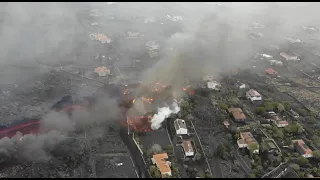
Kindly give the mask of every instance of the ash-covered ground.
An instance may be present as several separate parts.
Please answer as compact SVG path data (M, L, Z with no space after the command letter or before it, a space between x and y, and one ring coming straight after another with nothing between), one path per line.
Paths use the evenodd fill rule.
M75 101L81 101L83 97L92 95L105 83L127 83L141 81L162 81L179 89L185 79L195 80L207 73L216 77L226 70L241 66L247 66L246 60L250 59L257 46L283 43L287 37L299 35L297 27L317 23L316 6L310 3L302 4L261 3L259 4L237 3L103 3L4 3L0 4L0 38L3 45L0 51L0 125L24 117L45 117L52 105L65 95L72 95ZM70 119L56 118L45 121L68 130L62 134L70 138L58 136L59 142L44 151L50 156L45 161L17 159L1 164L0 175L6 177L136 177L132 163L127 149L120 139L117 127L116 112L114 100L107 95L101 97L98 110L90 116L79 115L76 127ZM197 118L206 122L199 121L194 124L199 127L209 124L217 129L206 127L200 128L205 146L210 152L223 137L219 135L219 127L215 120L217 115L215 109L200 107L194 110ZM109 77L98 77L94 72L94 67L107 66L111 72ZM271 28L249 30L247 26L253 21L260 21ZM247 37L250 31L261 31L265 36L254 41ZM33 152L29 145L21 149L14 148L9 154L24 154L21 152ZM295 12L310 8L307 18L299 17ZM216 160L210 159L212 167L223 171ZM200 99L202 106L209 104L209 100ZM43 149L42 145L35 143L36 150ZM295 21L288 21L291 17ZM29 140L36 137L30 136Z

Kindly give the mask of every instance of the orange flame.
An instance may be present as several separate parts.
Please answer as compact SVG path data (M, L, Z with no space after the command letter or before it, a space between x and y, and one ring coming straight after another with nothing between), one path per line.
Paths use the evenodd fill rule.
M150 105L153 101L153 99L152 98L148 98L142 97L142 100L149 103Z

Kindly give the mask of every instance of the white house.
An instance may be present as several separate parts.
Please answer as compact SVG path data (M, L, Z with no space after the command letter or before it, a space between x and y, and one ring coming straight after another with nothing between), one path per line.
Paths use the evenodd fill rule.
M276 126L280 128L281 127L289 126L287 125L290 124L286 121L275 121Z
M221 84L215 81L211 81L207 82L207 88L215 90L219 91L218 90L220 89L221 85Z
M262 100L262 96L255 90L254 89L250 89L250 90L246 92L246 97L252 101L261 101Z
M186 125L185 120L180 119L176 119L174 122L174 125L176 132L177 135L184 135L188 134L188 130Z
M288 51L288 53L282 52L281 51L280 56L286 60L287 61L299 61L300 60L299 56L293 53L289 53Z
M195 152L194 154L194 150L191 143L191 140L183 140L182 146L185 154L185 158L186 157L194 156Z
M248 150L252 150L253 153L259 153L259 145L255 138L253 136L250 132L242 132L241 134L240 132L240 137L237 141L238 147L241 148L247 148ZM254 149L251 149L252 148Z
M283 66L283 62L282 61L274 60L269 60L270 65L279 66Z
M246 85L245 84L238 81L237 83L237 87L240 89L245 89L246 87Z

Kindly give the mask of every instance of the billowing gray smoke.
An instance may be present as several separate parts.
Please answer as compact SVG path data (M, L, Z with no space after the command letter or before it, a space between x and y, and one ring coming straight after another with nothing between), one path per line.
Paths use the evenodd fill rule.
M63 140L63 137L62 137L60 132L56 131L51 131L45 134L35 135L30 134L23 136L19 133L10 139L7 137L1 139L0 142L0 152L2 156L13 157L25 160L34 161L46 161L50 159L50 156L51 155L47 154L47 150L52 150L57 144Z
M112 122L118 115L118 109L115 100L106 97L102 97L95 105L90 113L84 109L75 110L71 119L66 113L50 112L42 119L41 124L41 130L45 130L50 132L34 135L31 134L22 136L19 132L15 136L10 139L6 137L1 139L0 140L0 156L13 157L26 160L33 161L46 161L51 158L50 154L46 153L54 148L58 144L64 140L71 133L76 129L83 128L86 126L93 125L99 123L105 123ZM95 129L91 132L87 133L86 137L88 140L97 138L103 136L103 135L107 129L106 129L101 126Z

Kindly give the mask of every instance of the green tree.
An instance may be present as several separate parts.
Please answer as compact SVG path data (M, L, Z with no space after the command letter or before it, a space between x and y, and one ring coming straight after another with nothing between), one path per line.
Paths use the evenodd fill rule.
M277 102L270 101L266 101L264 104L265 109L269 111L272 111L277 108L278 104Z
M304 166L308 164L309 162L310 161L306 158L301 156L301 157L298 158L298 163L300 166Z
M260 177L263 176L263 167L259 165L258 166L257 165L255 169L253 169L253 173L254 173L256 177Z
M255 174L253 173L252 173L248 175L248 178L256 178Z
M170 144L169 146L168 144L167 150L172 151L173 150L173 146Z
M171 169L172 167L172 174L174 178L178 178L180 173L178 168L173 164L172 165Z
M287 102L286 102L283 104L286 111L289 111L290 109L290 104Z
M202 157L201 153L197 152L195 155L195 160L197 161L201 160Z
M256 114L261 115L266 111L264 107L257 107L256 110Z
M301 108L299 108L298 110L297 108L297 113L302 116L307 116L309 114L305 109Z
M299 171L300 170L300 166L297 164L292 164L291 166L295 171Z
M147 151L147 156L151 156L156 153L161 153L162 151L162 147L158 144L153 144L151 148Z
M312 142L317 146L320 146L320 137L315 135L314 134L311 138Z
M320 160L320 150L316 150L314 151L313 152L313 157L317 159L318 160Z
M156 166L152 165L150 167L150 175L155 178L161 178L161 174L159 170L158 170Z
M305 173L301 171L298 171L297 173L300 178L303 178L305 175Z
M285 131L290 133L294 133L298 134L303 132L304 131L303 126L299 123L292 123L285 127Z
M229 155L228 150L222 142L221 145L220 143L217 149L216 153L220 158L225 160L226 159L230 157L230 153Z
M279 102L277 108L278 112L283 112L285 109L284 105L280 103Z
M219 104L220 109L227 110L228 110L228 105L224 104Z

